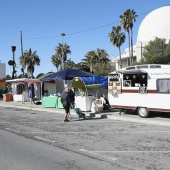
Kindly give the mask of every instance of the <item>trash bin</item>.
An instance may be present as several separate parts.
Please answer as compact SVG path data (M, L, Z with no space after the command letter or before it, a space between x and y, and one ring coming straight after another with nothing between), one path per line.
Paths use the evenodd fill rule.
M13 101L13 95L11 94L3 94L3 100L4 102Z

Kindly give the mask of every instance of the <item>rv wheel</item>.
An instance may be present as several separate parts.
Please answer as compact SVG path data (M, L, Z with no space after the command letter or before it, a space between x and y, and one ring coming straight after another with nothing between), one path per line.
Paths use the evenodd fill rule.
M145 118L149 117L149 112L147 108L143 107L139 107L137 110L139 116L143 118Z

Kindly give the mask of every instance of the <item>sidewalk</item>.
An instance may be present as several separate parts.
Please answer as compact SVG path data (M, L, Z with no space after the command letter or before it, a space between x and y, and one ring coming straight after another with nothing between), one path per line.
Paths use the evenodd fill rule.
M13 101L5 102L2 100L0 100L0 106L7 107L17 108L33 110L49 112L55 113L59 113L64 115L65 114L65 110L64 109L50 108L44 108L43 105L40 105L30 104L30 102L23 102L25 103ZM120 113L115 111L113 112L109 111L111 112L98 113L84 112L87 117L96 118L109 118L118 119L122 117L118 114ZM70 111L71 115L78 116L74 109L71 109Z
M2 100L0 100L0 106L8 107L19 108L33 110L43 111L50 112L59 113L63 113L64 115L65 111L64 113L64 109L50 108L44 108L42 105L30 104L30 102L23 102L25 103L13 101L5 102Z

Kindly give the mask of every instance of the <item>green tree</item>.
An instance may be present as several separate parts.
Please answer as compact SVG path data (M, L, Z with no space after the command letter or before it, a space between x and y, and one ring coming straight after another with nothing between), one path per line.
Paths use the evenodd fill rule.
M149 64L166 64L170 63L170 43L166 44L166 40L165 39L157 38L157 36L154 40L149 42L148 45L145 46L144 50L143 55L145 59L145 62Z
M118 27L113 26L112 29L113 30L109 33L110 41L111 43L119 49L120 63L120 68L122 68L122 64L121 53L121 48L120 50L121 45L125 42L125 39L126 37L124 32L121 32L121 26L116 26Z
M24 71L27 65L26 62L26 56L22 55L24 56L20 56L19 59L20 64L22 67L21 69L22 75L20 76L24 77L25 75L25 71Z
M55 55L54 54L51 58L51 60L52 64L56 67L57 71L58 71L58 70L61 65L61 60Z
M100 63L101 66L106 64L111 61L109 60L107 52L105 50L97 48L96 54L97 58L97 63Z
M106 51L102 49L98 49L95 51L96 50L90 51L86 54L86 55L84 59L81 60L90 68L90 72L94 73L95 75L96 73L96 69L100 68L110 62L109 57L108 59L108 55Z
M94 67L97 61L97 58L95 50L91 51L90 51L86 54L84 59L82 59L82 62L85 62L88 67L90 68L90 72L93 73L94 73L95 69Z
M96 66L95 73L96 75L107 76L109 75L109 73L115 70L111 62L107 62L106 64L100 65L100 63L97 63Z
M56 53L55 54L60 60L62 64L61 70L64 70L65 66L64 68L64 64L67 59L67 54L71 54L70 45L69 47L66 43L64 44L59 43L59 44L55 49Z
M20 63L24 63L22 66L22 68L24 64L25 68L27 65L27 73L30 74L31 78L33 78L33 74L35 69L35 65L39 66L40 64L40 59L38 55L36 53L38 52L34 51L32 53L31 47L29 50L24 52L23 56L21 58L22 62L20 60Z
M74 68L75 64L74 61L71 60L71 59L67 59L69 60L66 60L65 65L66 70L68 68Z
M84 71L89 72L90 72L90 70L89 66L86 66L88 65L84 62L80 62L74 65L76 66L73 66L77 69L82 70Z
M136 12L132 9L128 9L122 14L124 15L120 15L121 22L120 20L120 22L123 28L128 34L129 48L130 64L130 66L133 62L133 28L134 22L135 22L138 15L136 15Z

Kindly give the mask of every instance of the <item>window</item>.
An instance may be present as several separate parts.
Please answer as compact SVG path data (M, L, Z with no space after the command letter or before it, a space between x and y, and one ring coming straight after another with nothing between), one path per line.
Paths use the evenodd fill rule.
M150 65L150 68L161 68L161 66L159 65Z
M156 83L158 92L163 93L170 93L170 79L158 79Z
M129 67L127 68L126 69L126 70L135 69L135 67Z
M123 74L123 82L124 82L123 86L125 87L129 86L130 87L136 87L143 86L147 86L147 73L144 73L140 74ZM127 82L131 82L129 83L127 85Z
M141 65L136 67L138 68L136 69L144 68L148 68L148 65Z

